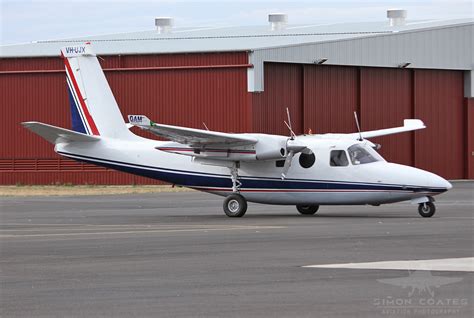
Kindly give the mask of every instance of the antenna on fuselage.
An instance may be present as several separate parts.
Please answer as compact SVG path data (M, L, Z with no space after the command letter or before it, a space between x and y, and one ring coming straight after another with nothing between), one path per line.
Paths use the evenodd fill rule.
M354 115L356 124L359 134L359 139L357 140L362 141L363 141L363 140L360 127L357 113L358 112L354 111Z
M288 122L284 121L285 124L288 128L290 132L291 139L295 139L296 137L296 135L293 130L291 124L291 120L290 113L288 107L286 109L287 114Z

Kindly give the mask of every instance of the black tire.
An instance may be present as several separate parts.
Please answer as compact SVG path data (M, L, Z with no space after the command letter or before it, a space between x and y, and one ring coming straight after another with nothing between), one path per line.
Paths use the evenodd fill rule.
M423 217L432 217L435 213L436 209L434 204L431 202L427 202L425 203L419 204L418 210L419 214Z
M246 214L247 208L247 202L245 198L241 195L239 194L233 194L226 197L223 204L223 208L225 213L228 217L241 217Z
M297 205L296 207L299 213L305 215L313 215L318 211L319 207L319 205L312 205L308 206L302 205Z

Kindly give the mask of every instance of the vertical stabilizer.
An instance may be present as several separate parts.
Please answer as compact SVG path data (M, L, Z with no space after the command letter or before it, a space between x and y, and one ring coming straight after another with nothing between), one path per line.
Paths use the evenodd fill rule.
M72 128L76 131L91 135L102 136L116 138L128 138L134 135L127 128L121 113L96 56L93 52L90 43L77 46L68 46L61 49L61 53L65 64L67 84L69 93L69 98L71 106Z

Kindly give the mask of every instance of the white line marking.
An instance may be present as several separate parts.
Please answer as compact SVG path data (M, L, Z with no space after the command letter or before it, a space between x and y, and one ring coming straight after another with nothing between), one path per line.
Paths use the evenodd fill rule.
M1 226L13 226L17 225L22 226L51 226L66 227L70 226L97 227L137 227L135 226L152 227L205 227L210 225L208 224L148 224L96 224L66 223L54 223L56 224L48 223L2 223ZM224 227L230 225L224 224L216 224L213 226L220 226ZM233 225L229 227L238 227L239 225ZM248 227L248 225L240 225L242 227Z
M110 230L114 229L117 230L141 230L139 229L148 230L169 230L178 229L176 230L185 229L206 228L210 225L162 225L156 226L147 224L141 225L140 224L134 225L84 225L80 224L76 225L70 224L72 225L64 225L60 227L22 227L14 228L0 229L0 233L17 232L36 232L59 231L87 231ZM238 228L247 229L250 227L255 227L257 226L234 225L214 225L215 228Z
M308 268L336 268L359 269L377 269L400 270L419 270L442 271L459 271L474 272L474 257L467 257L465 258L450 258L442 259L420 260L389 261L358 263L329 264L301 266Z
M126 234L158 233L192 232L220 231L243 230L250 230L273 229L279 229L286 228L283 226L250 226L246 227L240 226L235 227L211 228L170 229L146 230L147 229L136 231L121 231L99 232L93 232L71 233L57 233L35 234L10 234L0 235L0 238L12 238L35 237L44 237L67 236L82 236L95 235Z

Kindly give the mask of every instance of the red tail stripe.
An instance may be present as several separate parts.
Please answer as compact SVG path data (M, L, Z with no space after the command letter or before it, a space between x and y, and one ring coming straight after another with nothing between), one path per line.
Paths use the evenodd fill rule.
M63 59L66 67L66 69L70 77L73 84L74 88L77 93L81 106L82 109L86 119L94 135L100 135L100 134L94 121L88 110L81 93L75 78L72 71L71 67L67 58L61 53Z

